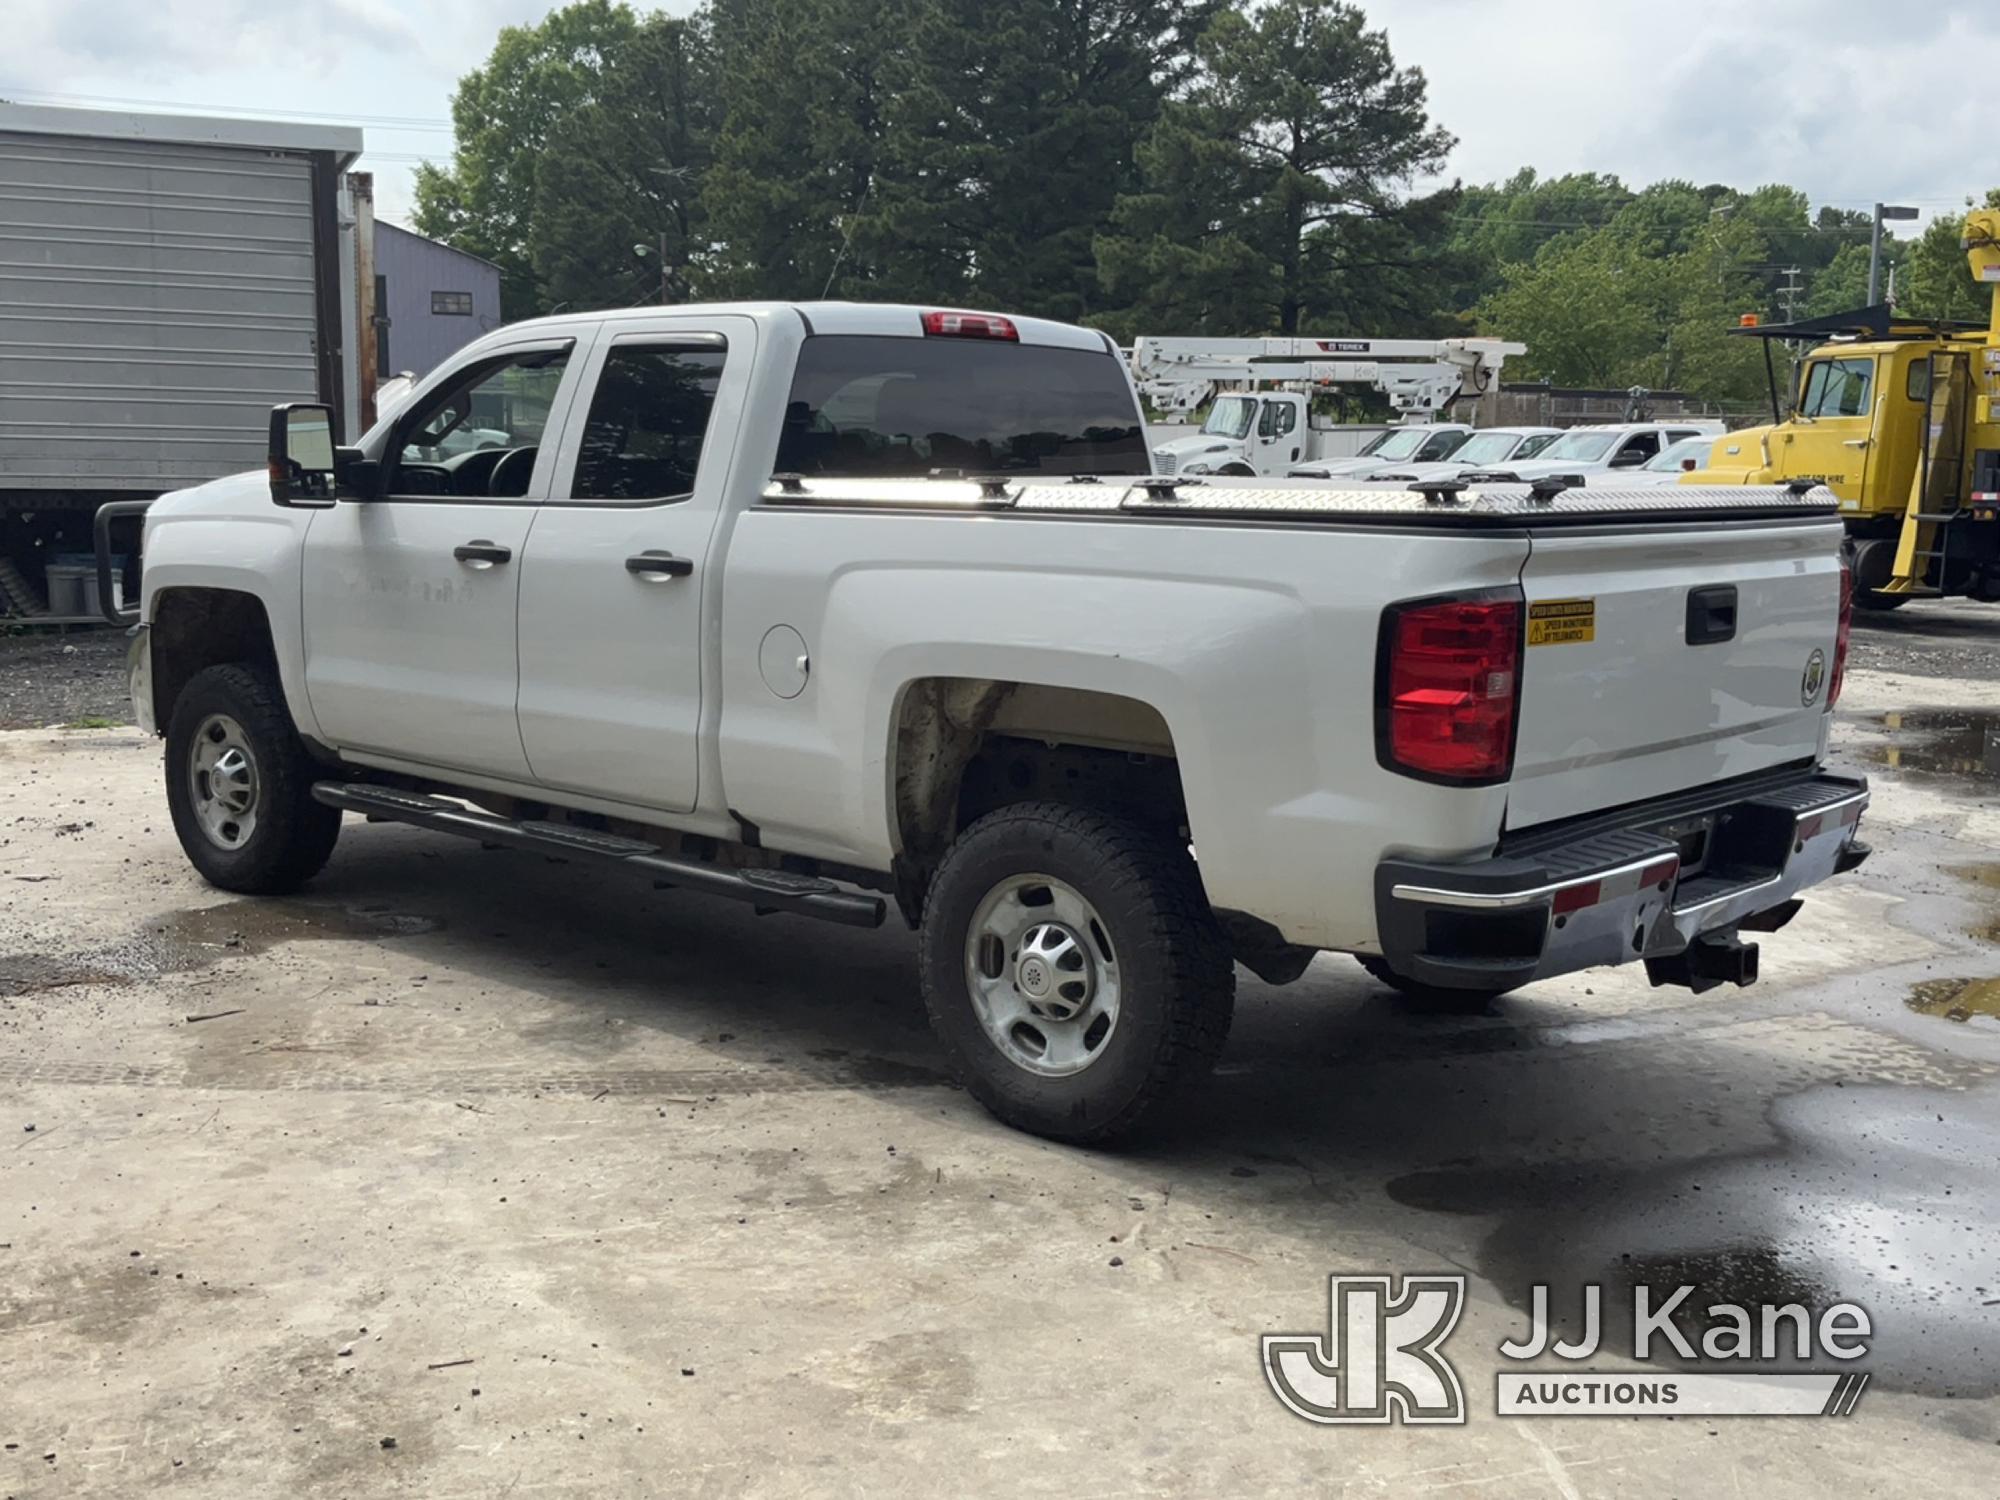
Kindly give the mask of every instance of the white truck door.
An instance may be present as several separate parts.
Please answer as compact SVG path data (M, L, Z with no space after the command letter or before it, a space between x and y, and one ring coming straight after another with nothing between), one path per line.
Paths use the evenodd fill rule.
M383 451L382 487L375 497L315 513L303 548L302 603L306 688L321 730L337 748L522 781L531 780L516 721L516 604L521 555L556 457L541 435L559 421L582 362L576 339L543 337L482 355L430 387L397 423Z
M1267 395L1261 401L1256 424L1249 445L1249 461L1259 475L1283 475L1292 463L1300 461L1303 451L1302 416L1303 400L1294 395Z
M696 802L705 605L719 600L709 544L722 511L755 350L756 325L748 318L726 316L646 323L643 331L620 332L614 322L601 334L561 446L553 492L534 523L521 570L519 734L536 779L551 787L667 811L689 811Z

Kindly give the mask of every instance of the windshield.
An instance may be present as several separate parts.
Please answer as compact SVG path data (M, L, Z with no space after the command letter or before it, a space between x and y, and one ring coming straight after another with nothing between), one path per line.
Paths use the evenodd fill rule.
M1517 442L1521 441L1516 434L1504 432L1487 432L1471 436L1453 456L1455 461L1473 465L1492 463L1510 456Z
M1201 429L1203 434L1239 439L1247 435L1255 415L1257 403L1253 397L1221 397L1214 404Z
M1550 460L1569 460L1594 461L1607 454L1619 434L1601 432L1573 431L1564 435L1543 451L1539 457Z
M1386 434L1372 446L1363 450L1363 455L1392 461L1413 457L1430 433L1430 429L1422 427L1396 429Z
M1643 466L1646 471L1659 472L1675 472L1681 470L1685 461L1694 459L1696 468L1705 468L1707 456L1713 440L1704 436L1683 439L1670 445Z

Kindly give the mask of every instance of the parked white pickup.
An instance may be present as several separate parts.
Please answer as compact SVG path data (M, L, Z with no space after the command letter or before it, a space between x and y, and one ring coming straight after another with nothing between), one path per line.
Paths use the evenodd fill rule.
M921 982L938 1035L973 1093L1011 1123L1070 1140L1104 1140L1137 1126L1220 1052L1233 1000L1232 959L1280 983L1322 949L1352 953L1392 986L1479 1001L1547 974L1643 958L1658 983L1748 982L1756 954L1736 934L1779 926L1803 889L1856 862L1865 785L1819 768L1846 635L1839 520L1828 495L1775 489L1339 491L1324 483L1153 478L1130 377L1101 334L1048 322L904 307L763 303L614 312L514 324L473 343L355 446L335 451L324 408L276 411L271 468L168 495L145 518L143 612L133 651L137 712L166 735L166 793L184 849L209 881L249 893L292 889L325 864L345 810L626 867L668 884L845 922L878 923L891 903L921 931Z

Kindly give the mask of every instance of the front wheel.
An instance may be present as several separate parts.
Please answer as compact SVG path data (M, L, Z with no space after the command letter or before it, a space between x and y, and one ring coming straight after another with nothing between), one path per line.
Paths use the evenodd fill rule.
M190 861L209 884L254 895L294 891L326 864L338 836L341 814L311 799L312 764L290 720L278 683L270 672L240 663L207 668L190 679L172 707L166 735L166 791L177 836Z
M930 1021L966 1089L1002 1121L1032 1133L1075 1143L1105 1143L1138 1131L1208 1071L1222 1050L1234 1004L1234 967L1186 847L1144 827L1088 809L1035 802L1002 809L976 822L952 845L929 888L920 933L920 970Z

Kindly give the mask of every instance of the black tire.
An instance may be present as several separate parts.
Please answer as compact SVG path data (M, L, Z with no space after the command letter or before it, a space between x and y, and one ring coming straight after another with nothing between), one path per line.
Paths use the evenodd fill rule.
M929 1019L963 1085L995 1116L1018 1129L1065 1142L1103 1144L1140 1132L1206 1075L1223 1049L1234 1005L1234 966L1187 849L1173 839L1095 810L1050 803L1028 803L1002 809L975 822L956 839L930 884L920 930L919 970ZM1090 907L1103 932L1090 940L1097 973L1116 973L1117 1015L1078 1072L1048 1077L1013 1059L981 1019L969 972L968 945L981 903L1011 878L1042 875L1071 887Z
M226 663L199 671L181 691L170 712L166 737L166 790L173 823L184 852L203 878L222 889L250 894L279 894L296 890L325 866L340 831L341 812L316 802L309 795L316 771L289 717L276 676L264 667ZM234 847L227 847L205 830L192 763L197 735L220 715L238 725L254 771L245 817L254 816L254 824Z
M1490 989L1464 989L1426 984L1406 977L1393 970L1383 958L1370 955L1354 955L1369 975L1401 996L1411 1009L1427 1013L1473 1015L1486 1013L1502 997L1512 992L1510 988Z
M1856 589L1853 596L1853 602L1856 607L1869 612L1888 612L1902 607L1911 596L1886 594L1870 589Z

